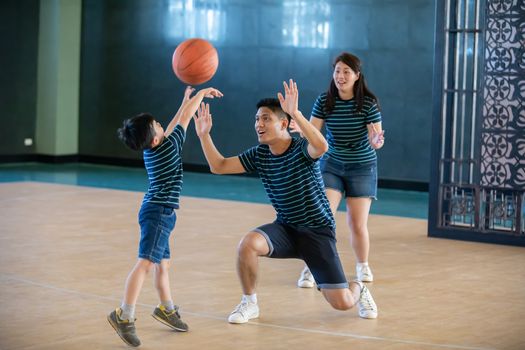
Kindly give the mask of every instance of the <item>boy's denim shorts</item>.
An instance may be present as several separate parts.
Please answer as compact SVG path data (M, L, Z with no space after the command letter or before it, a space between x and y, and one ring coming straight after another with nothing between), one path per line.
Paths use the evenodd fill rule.
M138 258L150 260L154 263L159 264L162 259L170 259L169 239L171 232L175 226L176 218L176 214L174 208L165 206L159 204L146 202L142 204L138 217L141 233Z
M320 160L320 167L325 187L331 189L338 191L345 197L352 197L357 198L361 197L377 199L377 165L376 161L365 163L345 163L329 158Z

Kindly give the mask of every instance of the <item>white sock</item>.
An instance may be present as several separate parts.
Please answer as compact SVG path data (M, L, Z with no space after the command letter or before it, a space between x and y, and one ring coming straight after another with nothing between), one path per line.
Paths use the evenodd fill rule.
M359 267L363 267L368 266L368 262L358 262L357 264Z
M169 301L163 301L162 300L161 305L163 305L168 312L170 312L174 310L174 304L172 300L167 300Z
M134 321L135 307L135 305L125 304L123 301L120 307L122 311L120 318L123 320L127 320Z
M248 302L253 304L257 304L257 296L254 292L254 294L248 295L243 295L242 300L244 302Z

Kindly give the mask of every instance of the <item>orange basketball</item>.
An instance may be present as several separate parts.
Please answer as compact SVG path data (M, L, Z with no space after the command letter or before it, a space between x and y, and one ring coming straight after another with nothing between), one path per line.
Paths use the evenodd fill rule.
M206 40L198 38L186 40L177 46L172 58L172 67L175 74L182 82L192 85L196 85L204 83L210 80L214 75L218 67L218 54L216 49Z

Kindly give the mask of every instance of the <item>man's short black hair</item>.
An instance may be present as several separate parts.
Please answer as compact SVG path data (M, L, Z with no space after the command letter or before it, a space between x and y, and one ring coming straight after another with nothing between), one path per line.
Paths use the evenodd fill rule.
M118 136L121 141L132 150L142 150L151 148L152 141L155 135L155 131L153 125L155 119L150 113L142 113L123 121L122 127L117 130Z
M291 120L291 116L282 110L279 100L276 98L264 98L259 101L256 106L257 108L258 109L262 107L266 107L273 111L280 119L282 119L286 118L288 121L288 126Z

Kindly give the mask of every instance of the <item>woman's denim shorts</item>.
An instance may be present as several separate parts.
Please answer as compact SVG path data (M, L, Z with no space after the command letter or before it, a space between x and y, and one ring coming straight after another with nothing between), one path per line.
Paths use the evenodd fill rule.
M141 233L138 258L150 260L154 263L159 264L161 260L170 258L169 237L175 225L176 220L176 216L174 208L159 204L144 202L139 212L139 222Z
M325 187L331 189L341 192L346 197L363 197L377 199L377 161L365 163L345 163L329 158L320 160L320 167L322 174Z

